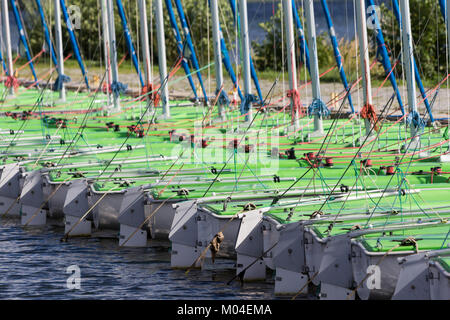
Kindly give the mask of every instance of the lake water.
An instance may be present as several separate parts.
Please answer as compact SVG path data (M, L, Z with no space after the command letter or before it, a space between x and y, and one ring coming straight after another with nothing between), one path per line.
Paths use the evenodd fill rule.
M348 40L354 39L355 35L355 29L354 0L328 0L327 2L330 13L336 32L337 38L339 39L344 38ZM249 27L252 39L259 42L264 40L265 36L266 36L264 30L259 27L259 23L269 20L277 9L280 1L266 0L265 1L251 2L248 3L248 13ZM317 34L328 31L327 23L325 18L321 1L317 0L314 3L316 30ZM391 0L376 0L373 2L377 5L383 3L389 3ZM296 0L297 8L300 9L303 2L302 0Z
M219 259L214 266L203 271L193 270L186 276L184 271L171 269L169 249L164 242L148 248L118 248L117 240L88 238L69 239L67 243L60 242L64 229L56 227L48 227L24 230L15 219L0 222L0 299L247 299L273 299L273 283L257 283L245 284L241 287L238 280L227 286L227 282L235 275L232 262ZM80 271L80 289L69 289L66 282L73 272L66 273L69 266L77 266ZM77 282L68 281L72 284Z

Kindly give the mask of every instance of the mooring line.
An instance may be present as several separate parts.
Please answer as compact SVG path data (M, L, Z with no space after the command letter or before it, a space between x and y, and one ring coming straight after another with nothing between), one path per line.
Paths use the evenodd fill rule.
M272 245L269 249L265 251L250 264L242 270L239 274L235 275L232 279L227 282L227 285L230 285L236 278L240 278L241 280L241 285L243 282L243 278L245 274L246 271L257 262L260 260L262 260L266 254L272 250L279 242L278 240L274 245Z
M312 282L316 277L319 273L319 271L317 271L305 284L291 299L291 300L295 300L303 291L307 286L309 286L310 282L311 284Z
M28 226L29 223L38 215L40 211L56 193L71 177L69 175L69 177L59 184L55 189L49 196L41 205L35 212L32 216L24 225L24 227Z
M357 291L364 282L371 274L367 272L365 276L351 292L347 297L347 301L348 300L354 296L352 295L355 295ZM377 266L378 267L381 263L388 255L390 253L401 246L401 243L400 243L389 250L382 256L375 266Z
M70 232L72 232L77 225L82 222L93 209L110 193L116 189L120 187L120 184L119 186L115 186L104 193L86 212L69 230L64 236L65 237L61 238L61 242L67 242Z
M38 157L36 161L32 167L33 170L37 165L42 156L52 141L51 135L50 138L48 142ZM60 124L58 128L53 135L56 136L59 131L62 127L64 125Z
M149 215L134 231L120 246L124 246L141 228L155 215L164 204L176 196L178 194L175 194L170 197L166 199Z
M221 235L222 235L223 238L223 233L232 221L239 216L239 214L243 212L243 210L241 210L241 211L232 216L225 224L223 228L217 233L201 253L190 267L186 270L185 275L186 275L195 267L197 263L203 260L206 256L207 251L213 244L214 239Z

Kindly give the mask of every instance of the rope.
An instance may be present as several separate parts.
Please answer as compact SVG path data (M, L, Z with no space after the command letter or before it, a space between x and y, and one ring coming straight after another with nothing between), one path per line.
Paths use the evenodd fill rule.
M191 269L195 267L197 263L205 258L207 250L213 245L217 245L217 241L220 241L219 244L224 241L224 237L223 233L231 222L243 212L243 210L242 210L236 214L227 221L224 226L214 237L210 242L208 245L201 253L194 262L187 270L185 273L186 276L189 273ZM215 249L217 249L216 254L218 250L216 246ZM213 256L215 257L215 253Z
M142 227L154 216L165 203L177 195L178 194L174 194L174 195L166 199L149 215L135 230L120 246L124 246Z
M424 129L426 124L424 120L424 119L421 118L419 113L415 110L410 112L407 118L407 122L410 126L412 124L414 127L419 129L422 130Z
M24 227L28 226L29 223L38 215L40 211L45 205L56 193L64 184L66 182L70 179L71 179L71 176L70 176L67 178L61 183L58 186L40 206L30 218L24 225Z
M291 98L292 102L292 115L294 119L295 114L301 115L301 103L300 94L298 90L299 89L291 89L293 90L288 90L287 95L287 97Z
M245 114L249 113L251 105L251 103L253 103L258 101L256 96L251 94L245 94L244 99L241 104L240 108L241 114Z
M52 87L53 92L54 91L58 91L62 90L64 82L65 83L67 83L71 81L71 79L69 76L62 74L60 74L56 79Z
M238 274L233 277L232 279L227 282L227 285L230 285L234 280L235 279L239 277L241 281L241 283L243 282L243 278L245 274L245 272L257 262L260 260L279 243L277 242L265 251L251 263L246 267Z
M153 87L154 86L150 83L149 83L142 88L142 91L141 96L143 96L142 99L143 100L150 98L151 101L153 101L153 105L156 107L159 103L160 99L160 94L158 94L157 89Z
M111 84L111 90L117 98L120 94L121 94L125 93L128 87L128 85L126 84L124 84L118 81L113 81Z
M43 154L46 150L50 144L52 140L51 137L48 142L38 157L36 161L32 167L33 170L37 165ZM56 136L58 132L63 126L62 124L60 125L59 125L57 130L55 131L54 135Z
M366 273L366 275L360 282L352 292L348 295L347 300L349 300L356 292L363 283L370 275L369 273ZM379 266L381 263L388 255L390 253L401 246L403 242L395 246L386 252L383 256L377 263L375 266Z
M315 278L317 276L319 272L317 271L305 284L297 293L295 296L293 296L291 300L295 300L301 293Z
M20 194L12 203L9 208L5 211L6 212L2 214L1 218L4 218L9 212L15 204L19 201L20 197Z
M53 73L56 69L54 66L53 68L52 68L41 77L41 79L41 81L43 77L44 78L48 75ZM34 81L32 84L25 88L27 90L28 90L32 87L36 85L40 80L36 80L38 81ZM71 53L66 57L64 58L64 62L69 59L72 55L72 53Z
M19 85L18 79L15 77L11 75L8 75L6 80L5 82L5 86L8 88L14 88L15 92L18 89Z
M366 103L360 112L360 116L364 119L368 119L374 127L374 130L377 131L379 130L378 125L378 118L376 113L375 108L372 104Z
M228 96L222 86L222 88L216 91L216 95L218 95L218 101L220 105L228 105L230 104L230 100Z
M314 115L325 117L329 116L330 115L330 111L326 105L321 99L315 98L314 98L312 103L311 104L308 108L308 112L310 116L310 117Z
M28 62L16 69L16 71L21 71L23 69L32 62L42 55L45 51L43 48L41 51L30 60Z
M72 232L75 227L84 220L87 216L103 199L111 192L115 189L120 187L120 184L119 186L115 186L104 193L94 204L94 205L89 208L86 212L70 229L64 236L61 240L62 242L66 242L69 236L70 232Z

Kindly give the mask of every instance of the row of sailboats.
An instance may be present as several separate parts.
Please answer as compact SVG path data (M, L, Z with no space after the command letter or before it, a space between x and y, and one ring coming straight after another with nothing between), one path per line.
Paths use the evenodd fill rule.
M141 93L138 97L123 96L126 86L119 79L113 0L101 0L105 72L99 87L86 92L66 90L62 46L61 8L72 39L75 35L69 20L64 0L55 0L56 55L58 78L51 91L48 82L40 82L36 89L15 86L9 30L7 0L2 0L7 72L1 109L1 144L0 213L2 218L19 218L23 227L38 227L50 223L64 226L63 242L75 236L116 236L119 246L143 247L154 239L169 239L171 243L171 265L175 268L200 268L220 257L236 260L236 276L242 281L265 280L268 269L275 275L275 294L310 294L325 299L412 299L448 299L450 294L448 240L450 207L446 198L448 191L448 120L427 128L418 111L415 82L418 78L415 65L408 0L400 0L403 69L406 75L409 111L390 121L394 99L399 97L392 64L383 61L387 77L393 85L393 94L379 112L373 106L366 18L367 7L374 1L355 0L364 107L344 118L343 106L347 101L353 110L351 94L357 83L347 83L332 23L325 0L321 1L327 21L337 64L344 87L337 110L330 111L321 91L313 0L303 1L307 36L305 40L295 1L283 0L286 58L290 88L283 98L287 105L274 105L253 94L252 82L257 82L251 57L246 0L231 1L240 38L243 84L240 108L233 108L226 94L222 63L229 73L236 91L240 89L230 63L219 21L218 0L210 0L216 81L215 97L208 98L202 84L200 69L180 1L175 1L185 41L178 29L171 0L165 1L178 46L179 60L176 66L184 68L189 82L196 73L203 92L205 105L184 101L169 101L168 87L177 84L173 77L174 70L167 71L162 0L154 0L160 84L153 83L145 0L139 0L144 78L141 73L121 0L116 1L128 48L139 78ZM301 103L297 76L294 20L300 44L300 53L311 75L312 102L306 109ZM87 90L89 85L83 63L79 61ZM381 29L377 29L377 42L383 42ZM402 124L409 126L409 135L403 135ZM48 106L43 103L45 98L55 102ZM185 58L186 46L191 54Z

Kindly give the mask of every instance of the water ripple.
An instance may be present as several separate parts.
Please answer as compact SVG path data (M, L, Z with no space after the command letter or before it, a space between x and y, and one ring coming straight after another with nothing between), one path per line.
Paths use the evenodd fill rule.
M183 271L170 269L170 254L167 249L167 243L160 247L138 248L118 248L116 241L107 239L81 238L70 239L67 243L59 242L63 233L63 228L49 227L24 229L16 222L9 221L0 225L0 299L273 299L273 286L269 283L247 284L242 288L238 282L229 285L225 284L234 276L234 270L230 261L216 261L215 269L203 271L193 270L187 276ZM65 272L70 265L78 265L81 273L81 290L67 289L67 280L71 273Z

